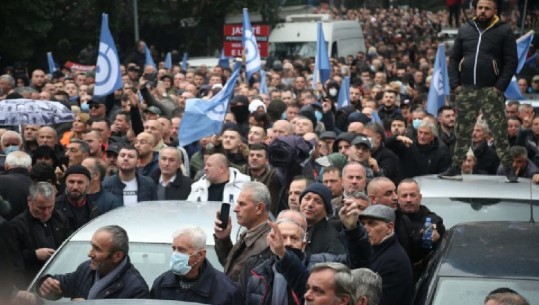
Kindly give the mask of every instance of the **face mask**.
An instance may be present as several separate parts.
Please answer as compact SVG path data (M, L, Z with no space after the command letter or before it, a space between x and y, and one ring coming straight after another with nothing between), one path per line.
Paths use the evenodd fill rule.
M83 112L88 112L89 110L89 105L86 103L82 103L80 107Z
M322 118L322 113L319 111L315 111L315 116L317 120L317 122L320 122Z
M284 111L281 115L281 119L284 120L286 120L287 117L285 112Z
M184 275L188 273L192 268L193 267L188 265L188 262L190 255L174 251L171 256L170 263L170 269L174 274L179 275Z
M413 128L417 130L422 122L422 120L420 119L414 119L412 123L413 123Z
M337 89L335 88L330 88L329 91L329 95L332 96L336 96L337 94Z
M4 152L6 156L10 154L10 153L15 151L19 151L19 146L13 145L6 147L4 151Z

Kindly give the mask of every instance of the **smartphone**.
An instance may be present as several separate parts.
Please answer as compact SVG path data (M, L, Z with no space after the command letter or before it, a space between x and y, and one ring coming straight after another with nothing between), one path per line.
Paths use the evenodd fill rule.
M68 167L69 163L69 157L65 156L64 156L60 158L58 164L60 167L63 166Z
M228 223L230 208L231 205L228 203L222 203L220 212L220 216L219 218L221 222L221 223L220 227L225 230L228 225Z
M157 77L157 73L147 73L149 74L145 74L145 79L150 82L156 82Z
M413 77L410 77L409 81L408 79L408 85L412 88L416 87L415 86L415 83Z

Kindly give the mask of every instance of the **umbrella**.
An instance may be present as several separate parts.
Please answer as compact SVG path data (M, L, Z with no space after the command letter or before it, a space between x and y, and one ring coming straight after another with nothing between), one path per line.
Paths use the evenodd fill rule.
M45 125L51 125L64 122L73 122L75 116L73 112L64 105L58 102L41 100L25 99L7 99L0 102L0 126L22 125L26 124Z

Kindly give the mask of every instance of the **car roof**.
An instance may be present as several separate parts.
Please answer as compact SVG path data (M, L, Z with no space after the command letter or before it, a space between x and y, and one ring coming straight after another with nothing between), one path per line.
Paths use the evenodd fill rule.
M539 280L539 242L539 224L524 222L478 222L457 225L450 230L447 239L442 247L445 251L438 274L440 276L479 277L500 278L531 278Z
M96 218L88 223L71 236L70 241L90 241L92 236L96 230L104 226L111 225L119 225L127 231L130 242L153 243L171 243L173 233L179 229L189 226L199 226L205 231L207 238L207 245L214 245L214 241L212 237L214 230L214 221L216 217L216 212L220 210L221 203L217 202L160 201L149 201L147 202L141 202L133 206L124 206L108 212ZM230 216L232 219L232 240L236 236L239 226L236 221L235 214L231 212Z
M192 305L203 304L201 303L190 302L184 301L164 300L144 299L100 299L98 300L91 300L75 301L71 301L61 302L61 304L84 305L184 305Z
M519 183L506 183L504 176L481 175L463 175L463 181L457 181L440 179L435 175L427 175L413 178L419 183L421 192L423 198L484 198L507 199L529 200L535 198L539 198L539 185L533 184L530 179L519 177Z

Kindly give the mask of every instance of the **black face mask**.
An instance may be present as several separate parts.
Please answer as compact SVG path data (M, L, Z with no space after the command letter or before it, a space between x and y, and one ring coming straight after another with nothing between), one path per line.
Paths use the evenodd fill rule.
M300 259L303 259L304 254L302 250L300 249L293 248L288 246L285 246L285 248L286 250L291 252Z

